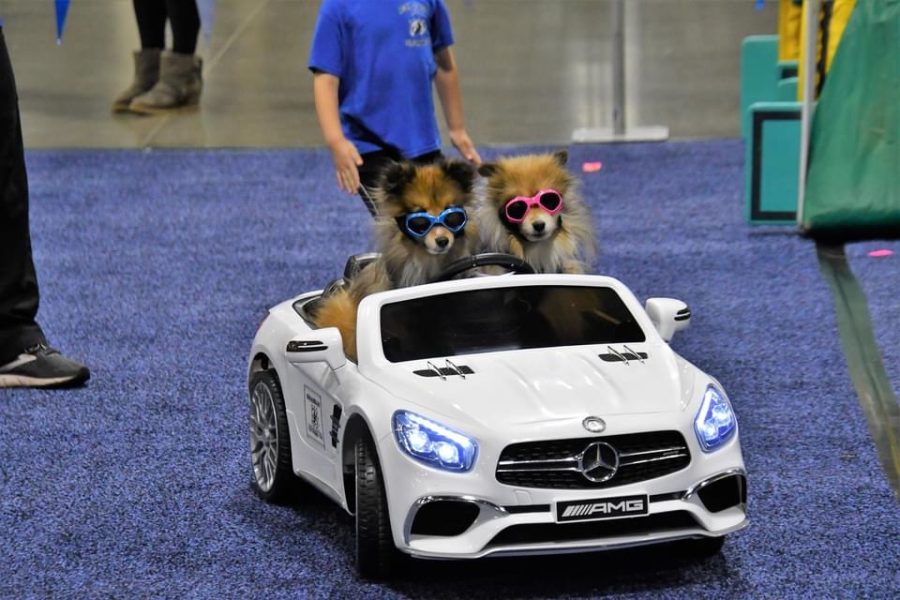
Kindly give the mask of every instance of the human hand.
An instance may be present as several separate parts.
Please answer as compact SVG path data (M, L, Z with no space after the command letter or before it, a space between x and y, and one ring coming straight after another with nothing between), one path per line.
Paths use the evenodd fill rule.
M463 158L477 166L481 164L482 160L467 132L464 130L449 131L449 136L454 146Z
M363 161L357 149L354 144L345 138L343 138L330 146L338 185L341 190L354 195L358 190L360 183L358 167L362 165Z

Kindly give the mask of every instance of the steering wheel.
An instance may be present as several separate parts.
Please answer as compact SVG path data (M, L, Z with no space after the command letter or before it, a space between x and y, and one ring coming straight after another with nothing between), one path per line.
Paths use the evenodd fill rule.
M430 283L447 281L468 270L483 266L500 266L513 273L520 274L535 274L534 268L527 262L513 255L502 253L480 253L459 259L449 264L444 270L429 281Z

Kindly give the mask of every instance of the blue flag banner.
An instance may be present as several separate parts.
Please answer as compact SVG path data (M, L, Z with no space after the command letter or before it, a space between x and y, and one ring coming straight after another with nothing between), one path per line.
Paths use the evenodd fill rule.
M55 0L56 19L57 45L62 43L63 32L69 6L69 0Z
M217 0L196 0L201 23L201 32L208 43L211 37L216 5Z

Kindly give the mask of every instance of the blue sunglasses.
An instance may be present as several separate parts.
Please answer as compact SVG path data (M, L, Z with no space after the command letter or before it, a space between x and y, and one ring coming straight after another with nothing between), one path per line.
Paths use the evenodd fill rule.
M455 234L461 231L467 223L467 213L463 207L449 207L436 216L424 211L420 211L403 215L396 217L398 225L403 232L412 237L418 239L423 238L435 225L439 224Z

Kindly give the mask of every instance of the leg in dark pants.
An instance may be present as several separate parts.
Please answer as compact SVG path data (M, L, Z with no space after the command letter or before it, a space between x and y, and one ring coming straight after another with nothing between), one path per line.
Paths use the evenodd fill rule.
M168 20L172 31L172 50L177 53L186 54L194 54L201 24L197 6L195 0L133 0L133 6L143 49L163 49L165 45L165 25Z
M163 49L165 45L165 28L167 17L167 10L166 3L162 0L133 0L133 6L142 47L144 49Z
M32 256L29 223L29 196L16 86L2 27L0 27L0 387L51 387L80 385L89 378L91 372L84 366L71 360L49 347L42 331L35 319L39 302L38 286Z
M0 28L0 366L16 356L26 347L45 342L44 335L35 320L39 301L38 286L32 256L29 226L29 195L15 81L4 37Z
M374 190L378 183L383 169L392 162L398 162L404 160L398 153L386 151L377 151L361 155L364 164L359 167L360 187L359 194L373 218L377 215L373 194ZM413 158L410 162L420 165L432 164L442 159L443 155L439 150Z
M166 5L173 36L173 43L172 50L177 53L191 55L195 53L201 24L198 10L195 0L166 0Z

